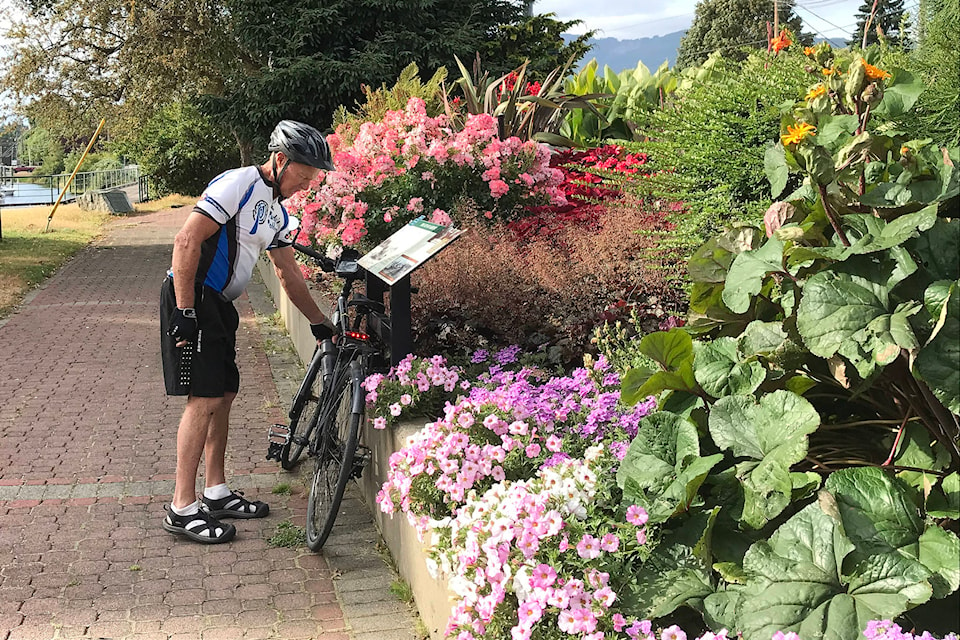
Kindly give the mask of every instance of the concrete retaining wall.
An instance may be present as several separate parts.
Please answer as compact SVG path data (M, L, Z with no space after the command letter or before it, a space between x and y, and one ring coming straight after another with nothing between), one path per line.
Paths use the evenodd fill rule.
M401 515L390 516L381 512L375 502L376 495L386 478L389 456L402 447L405 440L423 425L408 422L388 430L374 430L368 421L363 428L361 441L372 450L371 464L364 472L360 485L365 503L373 514L378 528L385 543L388 547L402 577L411 587L421 617L434 640L442 639L450 607L450 594L445 581L432 578L426 570L423 549L414 530ZM262 279L270 291L301 359L305 363L311 359L316 343L309 329L309 324L284 294L269 258L263 256L259 263ZM326 300L314 292L314 297L323 310L330 308L332 301Z

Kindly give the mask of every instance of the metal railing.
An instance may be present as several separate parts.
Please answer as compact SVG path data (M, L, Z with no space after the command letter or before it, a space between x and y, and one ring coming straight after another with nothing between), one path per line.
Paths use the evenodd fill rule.
M0 205L9 206L36 204L52 204L66 185L70 175L66 173L43 176L16 176L0 171ZM149 183L143 180L147 176L142 176L138 165L131 165L120 169L86 172L78 172L64 197L64 202L69 202L87 191L127 187L136 185L142 201L149 198Z

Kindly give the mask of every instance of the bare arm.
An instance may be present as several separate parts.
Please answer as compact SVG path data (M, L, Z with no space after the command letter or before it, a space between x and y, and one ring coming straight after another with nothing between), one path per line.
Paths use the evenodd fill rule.
M282 287L298 310L308 319L311 324L319 324L325 322L326 318L310 294L305 281L296 260L293 247L288 246L269 250L268 254L273 263Z
M185 223L175 238L173 251L172 266L177 306L182 309L195 307L195 292L194 283L200 259L202 243L217 232L220 227L218 223L195 211L190 214Z

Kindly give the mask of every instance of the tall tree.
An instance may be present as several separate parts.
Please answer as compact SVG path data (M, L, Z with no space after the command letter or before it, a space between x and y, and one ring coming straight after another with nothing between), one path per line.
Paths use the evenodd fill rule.
M413 61L428 76L442 65L456 70L454 56L469 62L480 51L485 69L500 73L519 64L513 42L521 42L536 53L535 69L562 64L571 53L587 51L581 42L565 46L556 27L564 24L547 17L525 17L525 3L520 0L332 0L321 2L317 0L225 0L238 43L258 61L254 68L232 69L222 92L208 95L203 103L206 113L236 129L244 131L249 140L263 139L278 119L289 118L305 121L325 130L330 124L337 105L351 105L362 96L361 85L392 84L405 67Z
M9 89L18 100L20 110L61 136L79 137L103 116L108 116L110 138L134 137L159 108L171 102L190 102L199 98L203 111L234 133L244 163L251 162L254 148L265 143L268 132L279 118L294 118L327 128L336 107L359 99L361 84L392 83L403 68L413 61L427 74L441 66L453 67L455 55L468 60L481 50L486 68L494 71L512 63L512 48L489 45L503 40L520 41L538 53L538 65L561 64L580 45L559 41L555 19L525 16L523 0L150 0L19 0L25 15L10 32L13 45L0 70L0 90Z
M748 55L745 49L765 48L768 40L767 23L774 24L774 9L777 4L779 27L790 29L801 44L812 44L812 35L802 33L802 21L794 11L795 0L702 0L697 5L693 22L682 39L678 51L677 66L682 68L696 65L702 62L713 52L720 50L727 59L742 60Z
M856 15L857 19L857 28L852 37L852 45L862 46L866 28L866 46L878 42L877 28L881 30L887 40L894 45L900 45L906 35L900 32L904 14L904 5L903 0L876 0L876 10L871 21L871 14L873 10L874 0L866 0L860 6ZM866 26L869 20L869 28Z

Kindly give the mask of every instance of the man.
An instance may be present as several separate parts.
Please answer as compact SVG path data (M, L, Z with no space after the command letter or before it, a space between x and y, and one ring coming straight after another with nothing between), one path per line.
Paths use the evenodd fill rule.
M235 527L220 518L258 518L268 515L268 505L260 501L252 502L227 487L224 469L230 407L240 387L235 348L239 318L232 301L244 291L260 253L266 249L290 301L308 318L318 342L332 335L332 326L311 297L294 255L293 243L299 222L286 213L279 201L309 186L322 170L333 170L329 149L323 136L311 126L288 120L280 121L270 137L270 157L264 164L227 171L211 181L175 239L171 268L161 290L161 341L166 394L188 396L178 430L175 492L162 525L166 530L203 543L223 543L235 537ZM205 488L198 502L195 487L201 453L205 462Z

